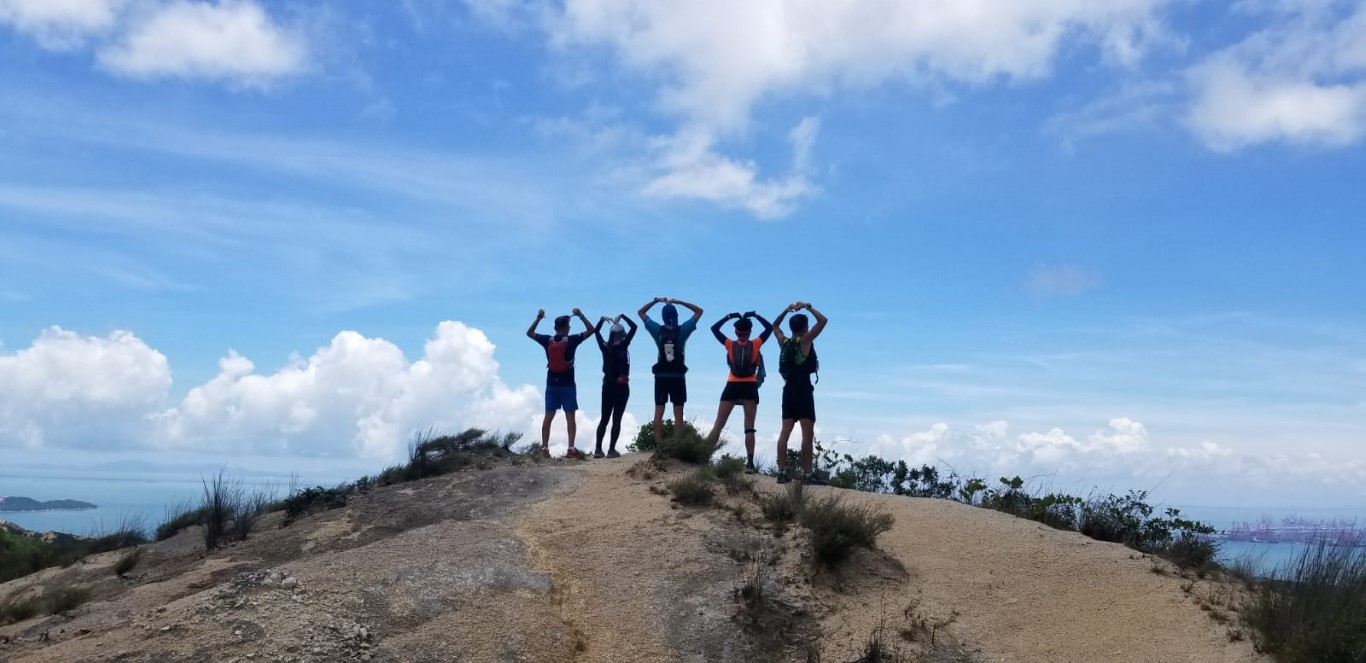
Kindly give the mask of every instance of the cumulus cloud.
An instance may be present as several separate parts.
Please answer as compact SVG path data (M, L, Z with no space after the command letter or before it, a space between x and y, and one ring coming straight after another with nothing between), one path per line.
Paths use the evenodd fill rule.
M131 442L150 432L147 414L165 398L172 381L167 358L128 332L114 332L106 337L84 336L55 326L44 331L30 346L12 354L0 354L0 446L42 447L47 446L95 447L110 442Z
M949 82L979 87L1001 81L1030 81L1046 77L1063 45L1094 44L1107 62L1134 64L1164 34L1157 14L1169 0L1121 0L1099 3L1070 0L1036 0L1001 4L981 1L908 3L891 0L832 2L782 0L671 2L667 0L568 0L546 19L554 44L565 50L606 48L625 68L658 82L657 107L680 119L680 128L664 142L663 172L647 187L651 193L704 199L743 208L759 216L782 216L813 189L801 174L765 180L755 164L725 156L724 141L746 132L754 106L769 97L831 94L843 89L865 89L893 81ZM803 166L815 129L809 124L793 136Z
M540 394L533 386L510 387L500 380L492 342L480 331L458 322L443 322L426 343L421 358L410 361L392 342L347 331L337 334L328 345L271 373L259 373L252 361L232 351L220 361L218 375L190 390L178 403L167 402L172 377L165 358L128 332L116 332L107 337L86 337L55 328L44 333L27 349L0 357L0 446L95 448L136 448L362 458L392 460L401 457L412 432L429 428L444 431L474 426L523 433L541 408Z
M224 0L218 3L206 3L178 0L161 6L137 22L117 40L100 51L99 60L103 67L118 74L145 79L169 77L215 79L249 87L259 87L278 79L302 72L306 67L307 50L303 37L281 26L257 4L249 0Z
M105 32L115 25L116 18L127 0L0 0L0 24L9 24L17 31L34 39L43 47L54 50L72 50L80 47L92 36Z
M1195 96L1186 120L1191 131L1210 148L1220 151L1231 151L1257 144L1275 142L1318 147L1340 147L1359 143L1366 134L1366 4L1338 0L1310 2L1255 2L1238 5L1242 10L1270 15L1271 26L1248 36L1238 44L1213 54L1189 70L1187 78Z

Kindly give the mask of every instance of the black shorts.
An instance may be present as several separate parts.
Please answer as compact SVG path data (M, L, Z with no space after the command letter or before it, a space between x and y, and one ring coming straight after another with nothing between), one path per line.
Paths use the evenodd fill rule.
M687 399L686 380L682 377L655 377L655 405L663 405L670 401L679 406L685 405Z
M816 417L814 402L814 388L812 384L788 383L784 385L782 397L782 420L809 420L814 421Z
M730 402L739 403L743 401L759 401L759 388L757 382L736 382L728 381L721 395L721 402Z

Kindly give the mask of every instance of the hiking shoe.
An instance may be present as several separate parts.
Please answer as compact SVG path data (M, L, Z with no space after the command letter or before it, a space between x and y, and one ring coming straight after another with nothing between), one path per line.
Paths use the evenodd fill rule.
M791 480L788 474L784 470L777 475L776 479L776 483L781 484L785 484L790 482Z
M745 474L749 475L753 475L758 473L757 469L752 462L747 462L744 471Z
M587 457L575 448L571 446L567 450L565 454L564 458L570 459L574 459L583 457Z
M543 457L547 458L551 458L551 453L548 446L542 446L540 452Z
M803 479L803 483L807 485L824 486L828 486L830 482L814 474L806 474Z
M597 449L593 454L593 458L600 459L605 457L605 455L601 449Z
M621 453L614 449L610 449L607 453L607 458L619 458L621 455Z

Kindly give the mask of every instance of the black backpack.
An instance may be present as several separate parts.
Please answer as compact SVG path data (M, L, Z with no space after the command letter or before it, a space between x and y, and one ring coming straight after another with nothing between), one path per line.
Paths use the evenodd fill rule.
M660 327L658 347L658 359L653 368L653 373L686 373L687 369L684 359L684 347L680 341L679 328L673 324Z
M800 349L801 337L789 337L784 343L780 352L779 367L779 373L786 380L819 373L819 362L814 344L812 345L810 354L799 364L797 360Z
M759 368L761 360L757 351L756 343L752 340L743 342L739 341L732 341L729 348L728 359L731 374L738 378L754 377Z

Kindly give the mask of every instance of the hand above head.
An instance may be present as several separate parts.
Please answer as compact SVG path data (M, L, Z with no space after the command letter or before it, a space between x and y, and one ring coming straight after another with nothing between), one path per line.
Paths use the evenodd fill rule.
M655 302L658 303L669 303L669 298L660 296L655 298Z
M739 319L743 317L739 312L732 312L726 317L730 318Z
M582 313L580 309L576 307L572 309L572 315L578 316L582 316Z
M538 319L542 319L545 317L545 313L544 309L538 309L537 318Z
M751 311L744 312L743 317L747 318L756 316L756 312L751 310Z

